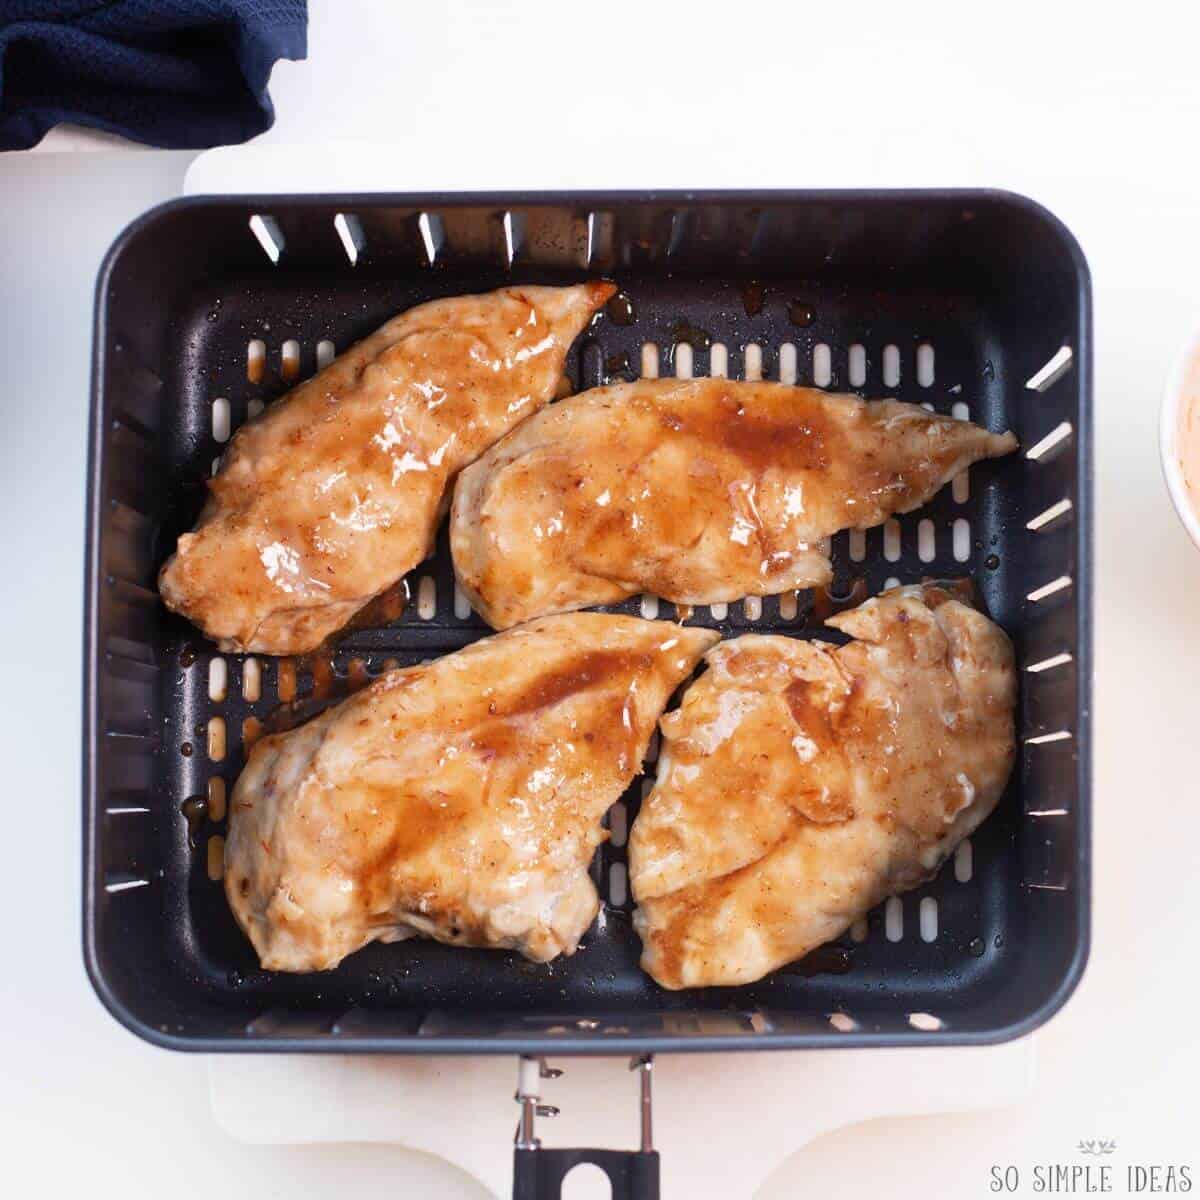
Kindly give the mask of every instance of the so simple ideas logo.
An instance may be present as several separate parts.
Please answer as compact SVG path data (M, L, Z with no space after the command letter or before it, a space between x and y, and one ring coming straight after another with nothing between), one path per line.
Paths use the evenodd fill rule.
M1192 1189L1191 1167L1185 1163L1169 1164L1114 1163L1105 1160L1117 1151L1117 1143L1111 1140L1080 1141L1076 1149L1079 1155L1090 1160L1072 1163L1037 1163L1027 1166L994 1164L990 1171L989 1190L993 1193L1055 1194L1062 1195L1111 1194L1134 1196L1187 1193Z

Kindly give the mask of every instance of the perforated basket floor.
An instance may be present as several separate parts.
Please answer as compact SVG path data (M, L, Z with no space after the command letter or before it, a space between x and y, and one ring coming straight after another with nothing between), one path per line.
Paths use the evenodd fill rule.
M1047 213L1016 197L993 193L837 193L762 196L365 198L183 201L155 211L122 235L107 259L98 288L86 640L85 953L94 983L117 1017L149 1039L188 1049L609 1051L991 1040L1019 1033L1049 1014L1073 987L1086 957L1088 892L1089 296L1086 266L1072 239ZM446 542L405 581L410 600L397 620L347 635L329 660L303 663L221 654L157 601L153 578L179 532L190 525L220 447L245 417L397 311L429 298L518 281L570 281L592 275L615 278L629 304L597 321L573 350L567 370L575 389L646 373L760 377L903 398L1019 435L1020 455L977 467L919 512L875 530L833 539L834 587L695 610L688 622L735 632L819 633L822 617L896 582L969 576L1016 645L1021 676L1019 765L996 814L930 884L881 906L840 942L747 988L666 993L640 972L625 871L625 839L647 781L639 778L608 817L612 835L593 866L606 906L575 957L537 966L510 953L454 949L421 940L364 949L333 972L304 977L262 972L228 911L219 881L223 801L243 762L245 743L286 699L354 687L381 670L454 650L488 632L456 590ZM647 596L619 610L672 618L674 606Z

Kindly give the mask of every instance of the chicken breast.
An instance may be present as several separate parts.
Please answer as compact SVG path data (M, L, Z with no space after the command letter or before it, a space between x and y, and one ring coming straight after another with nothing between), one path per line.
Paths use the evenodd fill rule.
M515 949L537 962L572 953L598 911L599 899L587 868L605 833L599 821L639 770L656 721L671 694L719 634L628 617L582 614L544 619L420 666L390 672L360 693L296 730L257 742L232 794L224 875L228 901L266 968L299 972L331 968L364 944L422 935L456 945Z
M168 607L185 615L226 650L284 655L311 651L430 553L448 486L461 468L553 396L569 346L614 289L600 282L566 288L510 287L493 293L433 301L396 317L238 431L223 458L196 528L182 537L160 574L159 589Z
M544 614L615 602L644 591L681 604L705 604L822 585L831 579L824 539L844 528L868 528L919 506L972 461L1013 451L1016 439L896 401L870 402L813 389L715 379L648 380L589 391L550 407L503 439L459 478L452 509L451 538L456 574L476 609L493 627L504 628Z
M882 899L920 884L994 809L1014 764L1015 677L1011 644L995 623L938 586L895 588L827 622L858 640L841 647L775 636L746 636L722 643L707 655L708 671L687 690L680 708L664 717L657 781L634 823L629 845L630 876L645 970L665 988L747 984L833 938Z

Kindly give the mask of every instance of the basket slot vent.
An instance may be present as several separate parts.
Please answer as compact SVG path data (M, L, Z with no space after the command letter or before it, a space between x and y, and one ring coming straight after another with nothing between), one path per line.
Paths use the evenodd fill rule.
M657 596L645 594L641 596L640 605L640 612L643 618L652 620L657 618L659 610L659 600Z
M861 529L853 529L849 530L848 547L850 559L855 562L863 562L866 556L866 531Z
M276 689L278 700L283 703L288 703L295 699L297 692L297 670L295 662L291 659L279 659L276 666Z
M825 343L819 343L813 347L813 381L815 386L823 388L830 386L832 379L832 354L830 346Z
M454 586L454 591L453 608L455 617L459 620L464 620L468 619L471 613L471 608L469 600L467 596L457 581Z
M894 576L888 576L885 580L883 587L884 591L900 586L900 581L898 577Z
M224 863L225 841L224 837L218 833L208 839L206 850L206 872L209 879L214 882L220 881L224 874Z
M597 226L598 214L594 212L588 212L585 223L585 239L583 256L581 265L585 268L590 266L596 254L597 244Z
M888 898L885 904L884 920L885 934L889 942L899 942L904 937L904 917L902 900L896 896Z
M1033 461L1042 462L1048 461L1068 445L1073 432L1073 426L1068 422L1062 422L1026 451L1026 458Z
M1030 390L1045 392L1071 369L1073 364L1073 352L1069 346L1064 345L1040 368L1026 381L1025 387Z
M843 1012L836 1012L829 1015L828 1021L831 1027L838 1032L843 1033L850 1033L858 1030L859 1026L857 1022L850 1016Z
M211 761L218 762L223 761L227 752L227 730L224 718L218 715L210 718L207 725L206 736L206 743L207 755Z
M610 844L615 848L620 849L626 844L628 829L628 815L625 803L618 800L613 806L609 814Z
M761 345L751 342L746 345L744 352L743 376L746 381L761 381L763 374L763 358Z
M247 345L247 378L249 382L256 384L261 383L265 374L266 352L265 342L261 339L251 339Z
M158 594L154 591L130 580L111 574L106 577L106 582L123 603L157 608L159 600Z
M961 504L967 503L970 497L970 467L965 467L954 478L951 485L953 498L956 503ZM969 420L970 416L969 406L964 401L955 401L951 409L951 415L958 420Z
M587 219L586 251L585 267L603 266L613 262L616 221L613 212L595 211L589 213Z
M139 752L156 749L160 743L159 735L109 725L104 731L104 735L114 749L122 751Z
M728 350L726 345L715 341L710 348L710 376L716 378L725 378L728 374Z
M959 562L966 562L970 558L971 542L970 522L965 518L955 518L952 527L952 544L954 559Z
M884 347L882 357L882 375L884 387L893 388L899 385L901 377L900 352L898 347L894 344L889 344Z
M273 264L278 264L285 247L285 240L281 229L274 216L255 214L249 218L249 228Z
M789 591L780 594L778 598L779 614L784 621L792 621L796 619L798 612L798 594L794 591Z
M243 662L241 687L243 699L249 703L256 703L261 697L261 665L257 658L249 657Z
M726 619L728 615L728 604L725 602L718 602L710 605L710 612L713 619L718 621L722 621Z
M422 576L418 586L418 601L417 608L419 617L423 620L431 620L436 616L437 608L437 602L436 583L432 576Z
M140 448L145 453L152 454L155 434L142 418L130 411L125 405L117 405L114 409L113 426L114 430L120 429L125 435L148 444Z
M774 1023L767 1014L759 1010L757 1010L748 1015L748 1022L751 1030L755 1033L769 1033L774 1031L775 1027Z
M849 347L848 362L848 379L851 387L858 388L865 384L867 375L867 361L865 345L859 343L854 343Z
M125 872L111 872L106 875L105 884L105 891L110 894L116 894L149 886L150 880Z
M676 376L681 379L689 379L693 377L694 361L693 347L688 342L682 342L675 345L673 353Z
M316 362L318 370L324 369L333 361L336 355L336 350L334 342L328 339L323 339L317 342L316 349Z
M248 1036L266 1036L273 1035L299 1037L310 1036L326 1032L330 1029L332 1022L328 1017L320 1017L279 1008L266 1011L246 1024L245 1031Z
M506 269L511 269L519 256L525 239L525 221L523 215L509 210L502 214L499 221L500 235L500 247L502 262Z
M211 701L219 703L224 701L227 693L228 671L226 660L220 656L215 656L209 661L208 670L208 694Z
M641 350L640 368L642 377L647 378L659 378L659 354L657 344L647 342L642 345Z
M334 226L351 266L356 265L366 246L366 238L360 218L356 215L338 212L334 218Z
M219 443L224 443L229 439L232 427L231 405L228 399L222 397L213 400L211 411L211 427L213 439Z
M891 562L897 562L901 555L901 524L893 518L885 522L883 529L883 554L886 561Z
M763 606L762 597L758 596L749 596L744 599L743 605L744 615L748 621L758 621L762 615Z
M280 360L280 374L283 381L288 384L292 383L298 378L300 371L300 349L299 342L295 339L288 339L281 345Z
M258 396L249 400L247 404L247 419L252 420L258 417L264 411L265 407L264 400ZM217 461L219 470L219 458Z
M670 223L665 252L668 257L675 255L681 247L687 232L688 212L675 210L670 213Z
M1071 739L1073 734L1068 730L1058 730L1042 734L1035 735L1024 739L1026 745L1035 746L1050 744Z
M927 896L921 899L919 906L919 930L922 941L930 944L936 940L938 933L938 905L935 898Z
M225 819L227 808L227 790L225 780L220 776L213 776L208 780L207 789L207 807L209 819L214 822L219 822Z
M1065 498L1047 508L1027 522L1026 529L1032 532L1036 532L1044 530L1068 516L1072 510L1072 504L1069 499Z
M1026 667L1027 672L1033 674L1039 674L1057 667L1069 664L1073 661L1072 657L1069 653L1063 652L1039 661Z
M957 847L954 856L954 875L957 882L966 883L972 879L973 873L973 847L970 839L964 839Z
M850 936L853 942L860 943L866 941L869 933L869 924L867 918L863 917L854 921L850 928Z
M144 815L151 812L149 794L139 789L118 788L108 793L105 813L110 816L135 815Z
M1037 603L1041 602L1071 586L1072 580L1070 576L1063 575L1028 593L1026 599L1030 602Z
M445 243L445 233L443 221L438 215L422 211L417 218L417 228L421 241L427 265L432 267L436 263L441 250Z
M798 375L798 362L797 349L794 343L786 342L781 345L779 355L779 382L786 385L795 385Z
M924 1032L932 1032L944 1029L945 1025L941 1019L931 1014L924 1012L916 1012L908 1014L908 1022L914 1029Z
M917 347L916 356L916 377L918 385L923 388L931 387L935 380L935 352L933 346L928 343L922 343Z
M113 656L152 666L156 665L155 653L149 645L111 634L107 639L105 645L107 654Z
M925 518L918 522L918 555L921 561L927 563L932 561L936 554L936 545L935 528L932 520Z
M623 907L627 900L627 872L625 864L621 862L616 862L611 865L609 872L609 899L611 904L616 907Z

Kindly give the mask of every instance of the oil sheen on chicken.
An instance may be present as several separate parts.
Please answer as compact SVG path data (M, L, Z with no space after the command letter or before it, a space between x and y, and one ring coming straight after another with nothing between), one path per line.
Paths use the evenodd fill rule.
M515 949L537 962L572 953L598 911L599 897L587 870L595 849L606 836L600 819L640 769L649 738L669 696L720 636L714 632L619 616L582 614L549 618L485 640L423 666L391 671L363 691L300 728L259 741L232 792L224 883L233 912L267 968L295 972L327 969L372 940L391 942L419 934L456 945Z
M776 636L746 636L722 643L707 655L708 670L685 693L681 707L661 719L663 742L655 787L644 802L630 837L630 875L645 970L665 988L746 984L835 937L882 899L920 884L992 812L1007 782L1014 759L1015 677L1011 644L999 626L937 585L893 589L827 622L857 639L842 647Z
M433 301L396 317L239 430L224 456L195 530L182 536L160 575L160 591L167 606L187 616L226 650L297 655L314 649L428 554L456 472L554 395L569 346L614 288L609 284L592 283L569 288L511 287L490 294Z
M459 477L452 510L451 541L457 577L479 613L495 628L505 628L538 615L612 603L644 591L684 605L705 604L822 585L831 579L824 539L844 528L868 528L921 505L971 462L1013 451L1016 439L898 401L864 402L854 397L777 384L699 380L648 380L590 391L549 407L503 439Z

